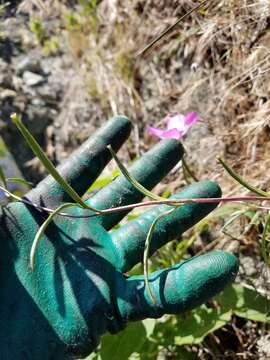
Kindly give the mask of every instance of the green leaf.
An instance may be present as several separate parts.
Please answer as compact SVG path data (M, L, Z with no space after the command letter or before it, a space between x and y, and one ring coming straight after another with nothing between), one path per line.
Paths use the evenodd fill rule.
M270 301L256 292L255 290L249 289L239 284L233 284L225 289L222 293L217 296L216 299L220 306L225 310L231 309L235 315L250 320L268 323L270 323Z
M139 191L146 196L154 200L163 200L165 199L155 194L147 189L142 185L131 175L117 156L113 149L112 149L111 145L109 145L107 146L111 154L118 166L121 171L121 172L132 185Z
M0 179L3 183L5 189L7 189L7 184L6 179L4 173L3 167L0 165Z
M13 199L19 201L23 201L23 199L15 194L10 192L11 191L8 191L5 187L1 186L0 185L0 189L6 194Z
M17 127L23 136L34 153L39 159L47 170L51 175L63 188L74 201L79 204L84 208L89 209L93 211L99 212L99 210L93 208L86 205L79 195L77 193L66 181L60 174L44 152L40 146L35 139L24 125L21 120L21 118L15 113L11 115L11 119Z
M99 188L101 188L107 185L113 181L115 177L116 177L119 175L119 171L120 170L116 169L110 175L106 176L103 175L97 178L96 180L90 187L87 191L87 192L91 192Z
M17 183L24 185L31 186L31 188L34 184L24 179L20 178L6 178L7 183L8 182Z
M91 192L99 188L101 188L107 185L112 182L113 178L109 177L102 177L104 178L97 179L91 186L87 191L87 192Z
M207 307L206 305L202 305L185 316L181 316L178 322L178 334L180 335L174 337L174 343L177 345L197 344L203 341L204 338L210 333L224 326L231 318L232 313L231 310L227 310L212 308Z
M149 338L152 334L154 330L156 324L156 320L154 319L149 318L142 321L142 322L145 328L146 332L146 337Z
M151 225L149 230L147 236L145 243L143 258L143 264L146 289L147 289L148 293L154 304L156 303L156 300L153 293L152 293L149 281L148 270L148 260L152 237L157 224L161 219L175 211L178 208L176 207L172 209L170 209L160 214L156 217Z
M141 349L148 336L150 336L154 329L153 322L151 318L149 322L147 319L147 323L141 322L130 323L127 328L120 332L117 336L113 335L107 334L102 338L100 355L102 360L127 360L133 352L140 352Z
M78 207L78 204L70 203L64 203L66 204L62 204L50 214L46 220L41 226L37 232L34 239L31 249L30 254L30 266L33 271L34 269L34 263L37 246L40 240L46 229L51 222L58 213L67 208L76 207Z
M269 197L270 195L270 194L260 189L255 187L248 183L238 174L222 159L220 158L218 158L218 160L231 177L233 177L236 181L249 190L254 193L260 196L267 197Z
M183 156L182 160L183 170L186 171L187 175L189 175L193 180L197 182L199 181L195 174L193 172L188 165L185 159L185 156Z

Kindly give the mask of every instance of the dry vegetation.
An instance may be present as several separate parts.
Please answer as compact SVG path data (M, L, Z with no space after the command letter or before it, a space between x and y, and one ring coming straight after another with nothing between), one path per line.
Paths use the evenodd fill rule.
M77 69L79 81L72 83L67 91L61 116L66 116L66 124L72 124L76 100L80 103L82 93L87 96L93 107L93 113L97 112L95 119L99 126L111 114L127 114L133 120L137 133L135 150L140 152L147 148L152 140L145 132L146 124L158 124L167 113L197 111L201 120L185 142L198 176L215 178L221 181L225 193L239 191L223 177L223 172L217 166L215 160L216 155L222 155L243 175L255 185L268 188L269 176L264 172L268 168L269 132L269 68L270 60L269 45L270 41L269 24L270 3L266 0L250 1L210 1L208 7L192 15L148 53L142 57L137 56L138 51L164 29L198 2L188 0L184 1L163 1L159 0L131 1L115 1L101 1L94 10L86 13L85 9L75 12L62 2L52 1L50 5L39 8L42 16L49 19L61 16L62 31L61 46L64 52L72 55L74 65Z
M21 9L27 5L32 16L39 16L46 21L59 20L51 32L60 38L61 50L72 58L73 65L77 70L77 77L71 81L63 101L63 109L59 116L65 119L65 130L68 139L74 130L73 116L83 96L92 104L92 126L97 127L112 114L126 114L133 120L135 129L127 148L126 161L130 161L151 146L154 141L145 131L146 125L158 125L167 113L197 111L201 120L191 131L185 141L189 162L199 178L210 178L219 181L225 195L246 194L245 190L224 174L223 168L216 163L216 156L221 155L243 176L254 185L266 190L270 189L270 176L267 169L270 164L269 152L270 89L269 75L270 67L270 4L268 0L236 0L210 1L208 6L190 16L144 56L136 56L139 50L191 8L197 5L198 1L184 0L180 1L150 0L107 0L99 1L96 8L86 10L83 0L80 7L72 7L71 2L28 1L21 3ZM222 344L224 336L235 343L227 344L227 359L258 359L256 340L267 331L259 324L245 323L235 319L233 323L223 332L211 335L196 351L200 359L218 358L218 354L223 358ZM244 235L238 237L242 253L260 255L258 244L258 227L247 228L247 218L242 225L245 230ZM184 183L184 179L177 168L157 190L162 191L168 187L176 192ZM200 234L198 248L205 246L204 236ZM226 236L227 241L232 242L231 238ZM268 276L265 285L270 281Z

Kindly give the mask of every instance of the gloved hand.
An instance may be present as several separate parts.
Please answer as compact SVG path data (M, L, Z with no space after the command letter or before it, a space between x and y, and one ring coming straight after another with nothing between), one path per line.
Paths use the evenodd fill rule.
M229 253L218 251L197 257L168 269L152 273L149 278L157 304L153 303L146 289L143 276L128 276L124 274L142 259L146 236L153 219L169 206L155 206L138 218L115 230L110 230L125 216L122 212L85 219L68 218L57 216L47 229L39 244L36 254L34 272L29 268L29 254L35 234L49 214L20 202L14 202L1 209L0 239L1 243L0 268L0 358L5 360L66 359L85 356L95 349L102 334L108 331L115 333L124 328L127 322L152 317L157 318L166 313L177 314L193 308L210 299L235 278L238 266L236 258ZM117 151L130 133L131 123L124 117L116 117L110 121L61 165L58 170L81 196L101 172L110 159L110 153L106 147L109 143ZM184 153L178 140L170 139L159 143L132 166L130 171L146 188L153 188L176 164ZM157 225L152 241L151 253L189 228L215 208L214 204L193 204L185 204ZM142 196L122 175L91 198L88 204L99 209L103 209L133 203L141 200ZM62 202L70 201L68 196L57 182L49 176L24 197L40 205L55 208ZM220 197L220 190L217 184L207 181L195 183L175 197ZM73 214L86 213L84 209L72 209Z

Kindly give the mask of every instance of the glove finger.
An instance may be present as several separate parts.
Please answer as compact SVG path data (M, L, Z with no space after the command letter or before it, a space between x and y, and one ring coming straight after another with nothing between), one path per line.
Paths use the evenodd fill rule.
M117 301L120 314L124 322L133 321L143 319L148 317L157 318L165 314L178 314L194 308L204 303L216 295L235 279L238 269L238 262L235 256L227 252L219 251L214 251L204 255L198 256L170 268L152 273L149 278L150 286L155 300L155 304L149 294L145 286L144 276L133 276L120 282L117 288Z
M142 185L148 189L153 188L156 184L160 182L177 163L182 158L183 152L183 148L180 142L174 139L168 139L160 142L144 155L131 167L129 171ZM89 204L94 207L99 209L103 209L126 205L140 201L145 196L140 192L122 175L120 175L110 184L98 192L93 198L89 200ZM100 221L105 228L109 229L116 225L128 212L119 212L112 214L100 217Z
M63 164L58 167L58 170L62 176L76 191L81 197L99 175L111 158L110 153L106 147L110 143L115 150L119 149L129 136L131 128L131 123L126 117L118 116L113 118L109 121L83 144L80 148L73 153ZM29 200L42 205L52 207L66 201L68 202L72 201L62 187L49 175L34 189L26 195Z
M116 265L117 269L126 272L143 259L143 255L146 237L151 225L158 215L173 207L165 205L163 205L152 208L136 219L127 223L119 229L112 232L112 239L117 251L118 257ZM217 206L217 203L210 203L206 204L196 203L183 205L169 215L160 220L157 224L152 237L150 249L150 254L154 253L157 249L181 234L194 225L203 218ZM202 181L193 184L185 189L181 192L173 196L173 198L198 198L221 197L221 191L219 187L215 182L209 181Z

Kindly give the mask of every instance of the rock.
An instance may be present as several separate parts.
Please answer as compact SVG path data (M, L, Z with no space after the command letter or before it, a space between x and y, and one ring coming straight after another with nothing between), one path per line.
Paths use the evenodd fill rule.
M39 60L35 58L32 58L24 56L23 55L22 59L17 62L16 66L14 66L17 74L20 75L21 75L25 72L30 72L36 74L41 74L42 72L41 66Z
M256 276L258 272L258 271L256 267L256 262L254 258L249 256L242 256L241 254L240 259L240 264L241 264L239 272L241 275L242 273L246 276L249 277Z
M14 90L7 89L3 89L5 90L0 91L0 99L3 100L9 98L15 98L17 94Z
M268 335L261 336L261 338L257 341L257 345L258 351L261 356L260 359L269 359L270 355L270 334L266 334Z
M25 71L23 74L23 79L26 85L30 87L32 87L40 85L45 82L45 78L42 76L33 72L29 71Z

